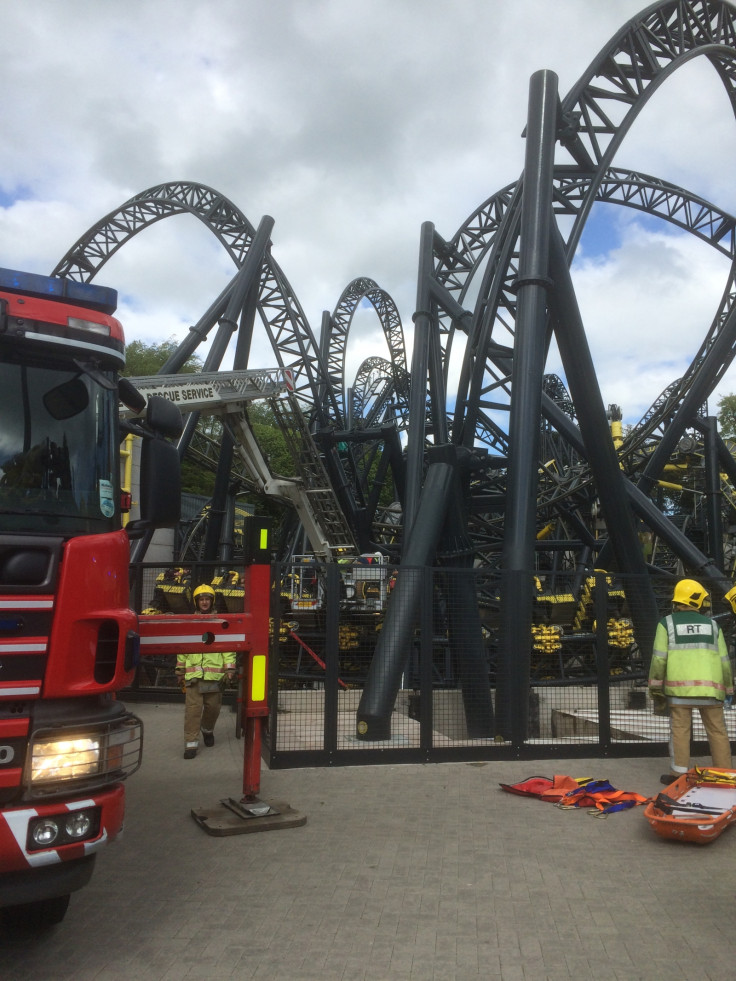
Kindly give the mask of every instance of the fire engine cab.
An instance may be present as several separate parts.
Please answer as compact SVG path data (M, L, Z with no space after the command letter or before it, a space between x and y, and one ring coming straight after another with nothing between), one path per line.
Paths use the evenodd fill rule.
M180 499L178 454L172 441L181 432L181 413L165 398L143 399L118 373L124 362L123 327L113 315L118 301L114 289L0 268L0 679L0 905L3 916L48 923L62 919L71 893L89 881L97 852L121 832L124 810L123 780L139 767L143 726L114 695L132 681L139 654L138 620L129 602L129 539L149 528L176 524ZM145 415L126 429L142 435L140 520L123 527L119 458L119 399Z

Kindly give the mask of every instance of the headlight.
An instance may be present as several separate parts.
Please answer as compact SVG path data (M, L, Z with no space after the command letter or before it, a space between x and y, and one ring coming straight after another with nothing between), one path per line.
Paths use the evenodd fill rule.
M91 738L75 738L34 742L31 764L31 783L47 781L68 780L86 776L97 772L100 755L100 740Z
M93 824L92 817L93 812L89 810L83 810L71 814L66 819L64 823L64 830L69 839L74 840L79 840L87 837Z
M55 848L98 837L100 830L100 807L92 807L72 812L66 811L60 813L33 819L29 822L26 847L29 852L50 848Z
M86 732L55 729L36 730L31 741L29 762L26 772L26 783L32 797L46 797L71 787L97 787L124 779L136 770L140 764L142 749L142 723L134 715L128 715L124 720L96 727L89 727Z
M44 848L49 847L55 842L59 835L60 830L55 820L50 818L46 818L35 821L30 829L30 835L34 846L38 848Z

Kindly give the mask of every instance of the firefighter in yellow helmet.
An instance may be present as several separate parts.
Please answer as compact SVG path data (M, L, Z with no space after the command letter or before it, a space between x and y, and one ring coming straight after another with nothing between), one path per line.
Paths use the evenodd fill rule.
M222 704L222 693L226 677L232 680L235 672L235 655L231 653L216 653L207 651L177 655L176 674L185 686L186 697L184 726L185 736L184 759L195 758L199 744L200 729L205 746L214 746L214 729ZM194 589L193 598L196 612L200 614L214 613L215 591L211 586L204 584Z
M731 769L731 751L723 710L725 698L733 695L732 673L725 639L717 623L699 612L708 593L698 581L684 578L676 584L673 595L673 612L658 621L649 678L649 689L654 701L666 699L669 709L671 730L670 743L670 773L662 776L661 782L670 783L689 770L692 710L698 708L706 731L714 767Z

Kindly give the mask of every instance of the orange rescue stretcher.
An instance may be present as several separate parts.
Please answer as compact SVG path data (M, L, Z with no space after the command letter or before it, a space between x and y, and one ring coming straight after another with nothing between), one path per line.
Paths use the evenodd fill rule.
M664 838L701 844L707 844L721 835L726 828L736 821L736 770L728 769L694 767L680 777L645 806L644 815L655 832Z

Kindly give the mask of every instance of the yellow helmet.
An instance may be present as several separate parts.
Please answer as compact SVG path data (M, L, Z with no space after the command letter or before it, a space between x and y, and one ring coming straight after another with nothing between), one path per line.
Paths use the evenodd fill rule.
M216 596L214 589L210 585L206 584L202 584L195 589L193 593L193 599L196 600L199 595L208 595L212 598L213 604Z
M730 604L732 609L735 614L736 612L736 586L733 587L726 593L724 598Z
M683 605L698 610L700 609L708 593L699 582L691 579L682 579L675 585L672 603Z

